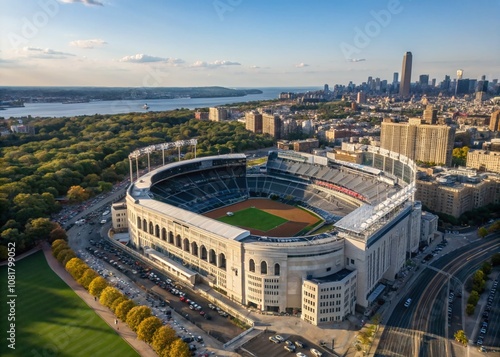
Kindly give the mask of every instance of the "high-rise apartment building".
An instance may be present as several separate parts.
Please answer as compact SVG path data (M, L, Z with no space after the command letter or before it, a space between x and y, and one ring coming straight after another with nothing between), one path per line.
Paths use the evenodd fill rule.
M494 111L491 115L489 127L490 130L495 132L496 131L500 131L500 110Z
M408 97L410 93L411 80L412 60L412 53L410 52L406 52L403 58L402 67L402 73L400 86L400 90L399 94L404 97Z
M228 114L227 109L218 107L213 107L209 108L209 120L214 121L222 121L227 120L227 118Z
M400 153L415 161L430 162L438 164L450 166L454 141L455 129L445 125L436 125L422 124L422 119L415 118L410 119L408 123L397 123L388 118L382 122L381 131L381 147L388 150Z
M361 91L357 93L357 103L360 104L365 104L366 102L366 93L362 91Z
M431 105L427 105L425 110L423 112L423 119L426 124L436 124L437 122L437 109L433 108L435 107Z
M252 111L250 112L245 113L245 117L246 129L251 131L255 133L262 133L263 121L262 116L263 115L255 111Z
M264 134L268 134L277 139L281 139L281 120L279 116L274 114L262 114L262 131Z

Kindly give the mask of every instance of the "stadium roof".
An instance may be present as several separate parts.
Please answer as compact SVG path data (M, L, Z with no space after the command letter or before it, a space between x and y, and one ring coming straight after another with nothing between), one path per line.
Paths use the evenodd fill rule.
M239 241L250 235L249 231L227 224L218 221L168 204L148 198L142 198L136 201L139 205L158 212L163 215L167 215L173 219L176 222L180 224L184 223L191 226L195 227L228 239Z
M157 173L162 171L166 169L173 168L179 166L185 165L187 163L184 161L179 161L177 162L171 163L160 167L154 170L143 175L137 180L134 183L134 185L137 189L141 190L146 188L150 188L152 184L151 180L153 176ZM224 159L242 159L246 158L245 154L224 154L226 155L211 156L199 158L190 159L188 163L207 161L211 160Z

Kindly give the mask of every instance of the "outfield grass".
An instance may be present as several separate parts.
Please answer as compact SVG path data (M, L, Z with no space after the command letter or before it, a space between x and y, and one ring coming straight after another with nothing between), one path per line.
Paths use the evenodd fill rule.
M2 341L0 349L0 356L31 356L35 357L42 356L138 356L137 352L127 343L91 309L86 305L84 301L53 272L48 265L41 251L17 262L15 267L16 283L16 350L7 348L7 332L9 322L6 317L6 292L1 299L0 328ZM7 287L7 267L0 267L0 283L3 287Z
M265 232L274 228L288 221L285 219L271 214L266 212L259 209L250 207L250 208L245 209L235 212L233 216L224 216L217 219L220 221L233 225L241 227L259 230Z

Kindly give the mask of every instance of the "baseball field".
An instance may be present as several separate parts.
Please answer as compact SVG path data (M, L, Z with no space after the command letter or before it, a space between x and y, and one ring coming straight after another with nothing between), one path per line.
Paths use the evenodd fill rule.
M268 199L250 199L245 201L208 212L203 215L248 230L253 234L257 235L275 237L290 237L303 234L323 221L316 215L304 209ZM233 215L227 215L229 211Z

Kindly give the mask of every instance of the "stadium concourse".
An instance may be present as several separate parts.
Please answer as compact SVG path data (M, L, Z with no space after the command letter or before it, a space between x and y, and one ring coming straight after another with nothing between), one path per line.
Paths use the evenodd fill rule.
M421 204L413 201L416 167L412 160L386 150L367 146L361 154L362 165L339 162L326 157L287 151L270 151L266 165L247 169L245 154L233 154L191 159L168 164L145 174L133 181L126 194L126 219L130 236L130 247L140 253L158 268L193 287L202 282L239 304L265 312L285 312L299 315L303 320L314 325L340 322L355 311L369 309L386 287L393 282L406 261L406 255L418 249L420 230ZM238 205L248 207L272 204L281 205L279 210L259 209L290 224L306 224L299 218L285 217L283 212L298 210L303 214L320 220L317 224L307 221L305 228L290 230L288 234L274 234L269 227L255 231L250 224L234 226L215 219L238 217ZM141 151L154 154L155 146ZM228 217L227 212L234 212L234 217ZM113 212L113 225L117 216ZM137 159L138 153L130 156Z

